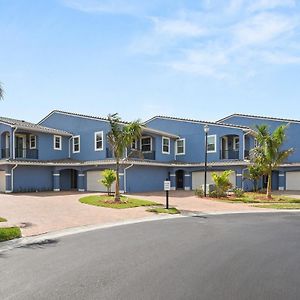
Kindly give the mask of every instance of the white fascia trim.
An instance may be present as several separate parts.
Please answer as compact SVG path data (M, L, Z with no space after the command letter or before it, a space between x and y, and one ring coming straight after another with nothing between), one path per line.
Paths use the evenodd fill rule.
M153 148L152 150L152 143L153 145L152 141L152 137L150 136L144 136L140 138L140 152L141 150L143 154L144 153L148 153L152 152ZM142 141L144 139L148 138L146 139L150 138L150 151L142 151Z
M56 150L61 151L62 149L62 136L58 135L54 135L53 138L53 149ZM56 138L59 138L60 142L58 143L60 143L60 147L58 148L56 148Z
M162 154L170 154L170 138L168 137L162 136ZM164 150L164 140L167 140L168 142L168 150L167 152L165 151Z
M279 172L279 176L284 177L285 175L286 174L280 173Z
M104 147L103 148L104 144L103 146L104 142L103 135L103 131L97 131L99 132L95 132L94 135L94 150L97 151L103 151ZM97 135L101 135L102 142L102 146L101 148L97 148Z
M61 175L59 173L55 173L55 174L52 175L55 176L57 177Z
M77 136L73 136L72 139L72 152L75 153L80 153L80 149L81 147L80 143L81 139L80 140L80 135L75 135ZM74 151L75 144L74 143L74 139L77 139L78 137L78 151Z
M181 139L177 139L175 143L175 151L176 155L185 155L186 149L186 143L185 138L179 138ZM177 142L179 141L183 141L183 149L184 149L183 153L178 153L177 150Z
M170 177L176 177L176 174L170 174Z
M190 177L192 175L188 174L183 175L186 177Z
M207 139L211 137L215 138L214 139L215 150L211 151L208 151L207 149L207 153L216 153L217 151L217 135L215 134L213 135L209 135L208 134Z

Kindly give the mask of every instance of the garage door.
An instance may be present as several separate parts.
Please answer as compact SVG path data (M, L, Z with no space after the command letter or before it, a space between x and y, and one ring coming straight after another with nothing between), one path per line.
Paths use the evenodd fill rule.
M287 172L286 175L286 189L289 190L300 190L300 172Z
M4 171L0 171L0 192L5 192L6 188L6 180L5 173Z
M194 190L197 188L201 187L204 183L204 172L192 172L192 189ZM229 178L234 188L236 185L236 176L234 171L230 176ZM211 176L213 172L207 172L207 184L214 184L214 183ZM219 174L223 172L220 171L218 172L214 172Z
M87 174L87 191L96 192L106 192L107 190L107 189L101 182L102 178L103 180L102 171L88 171ZM116 191L115 190L115 184L113 184L112 187L112 192Z

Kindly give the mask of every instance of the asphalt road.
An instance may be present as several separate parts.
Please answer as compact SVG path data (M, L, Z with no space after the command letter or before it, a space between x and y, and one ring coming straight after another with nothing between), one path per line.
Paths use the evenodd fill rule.
M136 299L140 300L155 299L198 299L203 300L266 299L279 300L300 299L300 214L290 213L280 213L276 214L247 214L182 218L142 223L103 229L53 240L43 245L30 245L26 247L9 251L0 256L0 299L40 299L123 299Z

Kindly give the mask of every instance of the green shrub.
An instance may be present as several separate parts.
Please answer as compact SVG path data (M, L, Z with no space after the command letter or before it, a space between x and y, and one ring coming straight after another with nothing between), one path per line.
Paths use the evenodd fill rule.
M243 192L245 191L239 188L235 188L233 191L235 197L239 198L243 197L245 192Z
M198 188L197 188L194 193L195 193L196 196L202 198L200 197L204 197L204 192L202 188L202 187Z
M226 197L226 193L216 190L211 191L209 193L209 197L214 198L219 198Z
M21 231L19 227L9 227L7 228L0 228L0 242L11 240L16 238L20 238L21 236Z
M212 178L215 184L215 191L211 192L210 195L212 194L213 196L211 197L222 197L226 196L226 192L231 188L232 188L232 184L230 182L229 178L230 174L234 171L228 170L226 170L220 174L216 173L212 173Z

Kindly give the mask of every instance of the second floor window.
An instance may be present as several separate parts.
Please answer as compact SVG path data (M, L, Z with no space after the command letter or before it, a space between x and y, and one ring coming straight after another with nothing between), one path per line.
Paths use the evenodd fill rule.
M209 135L207 138L207 152L209 153L216 152L216 135Z
M144 152L148 152L152 151L152 141L151 137L145 137L141 138L141 151Z
M134 139L132 142L131 147L132 150L137 150L137 140Z
M30 149L36 149L36 145L37 137L34 135L30 135Z
M99 151L103 150L103 131L99 132L96 132L95 135L95 151Z
M176 155L184 155L185 153L185 139L180 139L176 141Z
M74 136L73 139L73 153L79 153L80 151L80 136Z
M162 153L165 154L170 154L170 138L164 137L162 137Z
M62 137L60 136L54 136L54 150L62 150Z
M233 149L235 150L239 150L239 137L234 137L233 140Z

